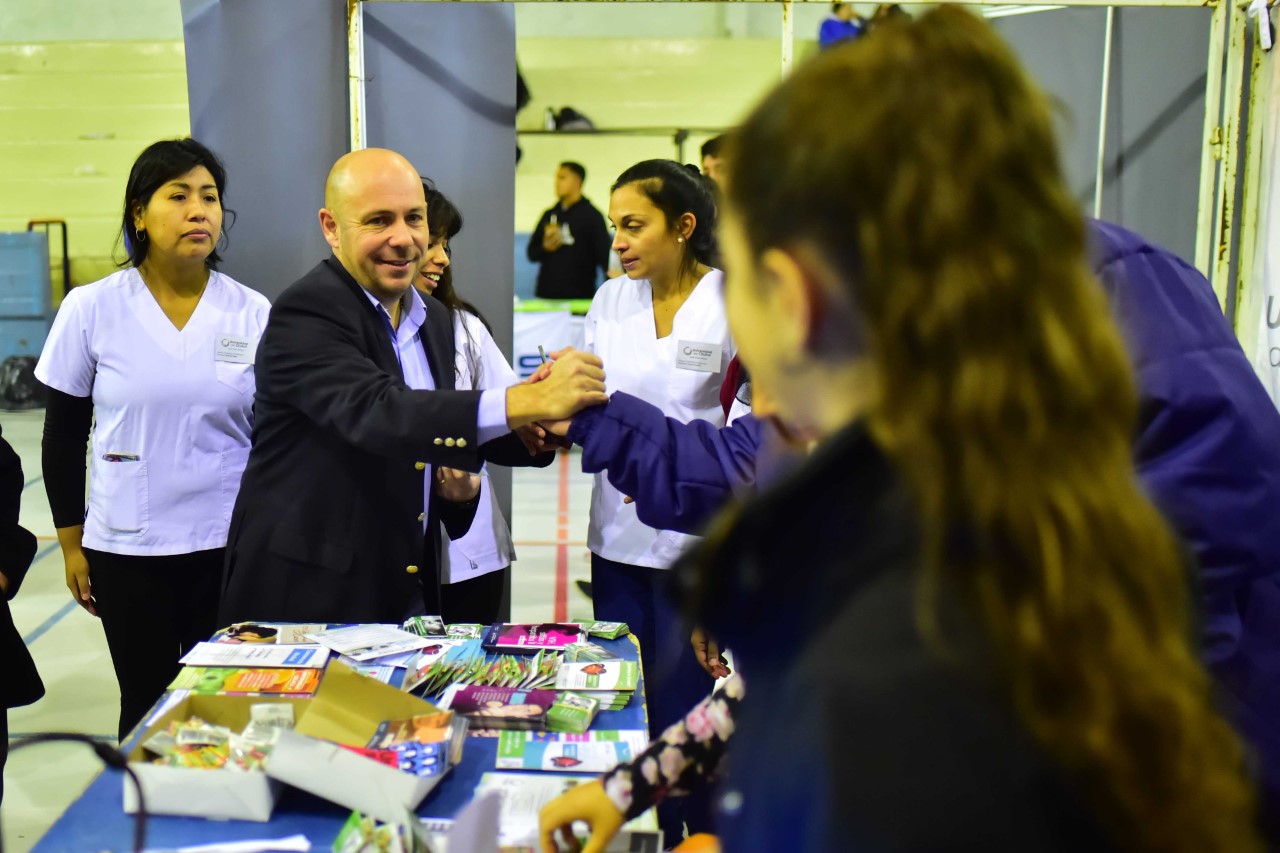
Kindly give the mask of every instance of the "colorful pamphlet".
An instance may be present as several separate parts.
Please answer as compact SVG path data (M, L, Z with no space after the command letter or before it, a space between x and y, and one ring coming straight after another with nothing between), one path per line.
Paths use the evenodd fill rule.
M382 722L366 746L372 749L388 749L398 744L411 743L430 743L451 742L456 732L454 725L454 715L448 711L440 713L417 715L408 718L391 720Z
M592 662L614 660L622 660L620 656L613 653L598 644L584 641L571 644L565 647L563 651L565 662Z
M599 711L614 711L624 709L636 695L634 691L591 691L590 696L597 699L600 704Z
M465 639L482 639L487 626L476 623L457 623L446 626L446 636L450 638Z
M559 694L547 715L547 727L549 731L574 733L579 734L587 731L600 708L600 701L589 695L567 692Z
M227 644L208 642L200 642L179 661L185 665L200 667L237 667L260 668L264 667L309 668L323 669L328 659L329 649L319 645L239 644Z
M612 730L576 734L506 731L499 736L496 768L500 770L535 770L589 773L603 773L623 762L629 761L645 748L648 742L648 733L640 730Z
M442 660L454 649L462 645L466 641L450 639L435 639L419 650L416 654L405 663L406 672L402 684L402 689L407 692L412 691L424 682L432 672L433 667Z
M609 639L614 639L629 634L629 628L626 623L618 622L603 622L597 621L589 624L587 628L589 635Z
M413 616L406 620L402 626L404 630L417 635L430 638L446 636L446 628L441 616Z
M556 690L615 691L634 691L638 685L640 670L636 661L617 660L586 663L562 663L558 670L555 685Z
M454 684L446 691L437 705L467 717L473 730L481 729L531 730L538 731L547 729L548 712L558 698L555 691L542 689L526 690L510 687Z
M261 668L257 669L214 667L184 667L169 686L170 690L184 689L200 695L309 695L314 693L320 682L321 672L316 669Z
M497 652L528 652L540 650L559 650L570 644L584 639L585 633L581 624L575 623L496 623L489 627L485 635L483 645L487 650Z
M562 659L559 654L540 651L532 657L525 655L488 656L479 640L443 640L441 644L458 643L444 650L443 656L435 660L424 660L419 663L411 662L403 688L418 695L429 696L437 694L453 684L471 684L533 689L552 686Z
M398 669L396 666L384 664L381 659L365 662L358 661L345 656L339 656L337 660L362 675L385 684L390 684L393 680Z

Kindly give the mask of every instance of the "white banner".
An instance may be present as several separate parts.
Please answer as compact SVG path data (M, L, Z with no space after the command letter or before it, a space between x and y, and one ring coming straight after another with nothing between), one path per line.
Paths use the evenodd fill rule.
M1254 105L1254 121L1261 122L1261 156L1258 186L1258 225L1251 275L1242 315L1238 323L1245 341L1256 334L1252 347L1245 348L1260 378L1274 401L1280 406L1280 144L1280 95L1280 63L1276 49L1262 56L1263 68L1261 91Z
M523 379L533 374L541 362L538 348L540 344L548 354L569 345L580 350L583 346L583 330L584 318L574 316L567 310L561 311L537 312L516 311L514 315L513 326L513 352L512 365L518 377Z

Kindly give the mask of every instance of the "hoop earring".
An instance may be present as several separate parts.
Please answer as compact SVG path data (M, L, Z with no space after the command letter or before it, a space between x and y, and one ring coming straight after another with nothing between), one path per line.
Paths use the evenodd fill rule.
M135 228L136 238L138 242L142 242L146 240L146 230L139 230Z

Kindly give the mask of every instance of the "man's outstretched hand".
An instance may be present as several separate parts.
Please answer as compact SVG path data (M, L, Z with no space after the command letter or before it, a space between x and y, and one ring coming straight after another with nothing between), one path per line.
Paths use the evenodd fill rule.
M507 411L508 427L514 430L536 421L559 421L570 417L588 406L604 404L607 400L602 361L594 355L568 348L550 354L553 360L549 370L544 366L534 375L541 380L512 386L507 389Z

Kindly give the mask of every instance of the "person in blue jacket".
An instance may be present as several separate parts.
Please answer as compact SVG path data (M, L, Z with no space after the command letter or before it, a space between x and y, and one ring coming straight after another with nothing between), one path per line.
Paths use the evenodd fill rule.
M730 321L744 362L791 434L816 446L791 473L716 518L700 546L674 571L685 614L733 646L749 687L731 721L713 706L686 717L686 734L700 742L733 731L718 799L717 833L725 850L1262 850L1246 750L1222 714L1195 635L1189 556L1140 477L1133 457L1139 429L1161 432L1141 406L1132 361L1085 249L1093 242L1059 168L1050 105L988 25L957 6L944 5L853 46L826 52L797 69L736 127L729 145L723 221ZM686 750L678 732L634 768L661 795ZM585 786L613 803L613 817L630 815L636 801L634 784ZM563 811L540 820L546 853L571 814ZM1192 353L1221 347L1212 329L1191 338ZM830 124L833 91L851 121Z
M819 45L821 49L827 49L841 42L854 39L861 35L865 23L861 16L855 11L852 3L842 2L833 2L832 7L832 12L822 23L819 30Z
M1255 749L1269 812L1280 814L1280 414L1253 371L1203 275L1177 255L1116 224L1088 221L1089 259L1126 341L1137 378L1141 414L1134 442L1135 464L1149 495L1172 522L1195 557L1204 660L1225 692L1226 710ZM584 472L605 472L612 485L634 499L640 520L652 527L697 533L735 492L768 480L758 472L758 458L774 431L766 421L749 414L720 429L706 422L681 423L631 395L615 393L606 405L582 411L569 424L567 438L582 447Z

